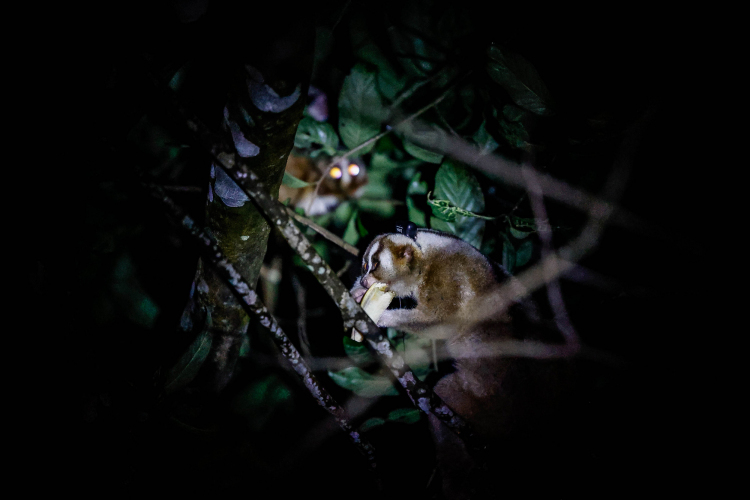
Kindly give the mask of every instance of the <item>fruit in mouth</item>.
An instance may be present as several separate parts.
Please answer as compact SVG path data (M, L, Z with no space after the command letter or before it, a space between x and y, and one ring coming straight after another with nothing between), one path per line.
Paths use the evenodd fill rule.
M388 287L385 283L377 282L369 288L363 297L360 306L376 324L379 318L388 307L395 295L393 292L387 291ZM355 329L353 328L351 338L359 343L363 340L363 336Z

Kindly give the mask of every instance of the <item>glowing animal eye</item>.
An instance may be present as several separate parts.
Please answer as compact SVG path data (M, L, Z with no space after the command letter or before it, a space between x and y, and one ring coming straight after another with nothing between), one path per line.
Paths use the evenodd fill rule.
M340 179L343 175L342 170L338 167L334 167L330 170L329 174L332 178L336 179Z
M356 164L353 163L348 166L348 171L351 176L357 176L360 172L360 167Z

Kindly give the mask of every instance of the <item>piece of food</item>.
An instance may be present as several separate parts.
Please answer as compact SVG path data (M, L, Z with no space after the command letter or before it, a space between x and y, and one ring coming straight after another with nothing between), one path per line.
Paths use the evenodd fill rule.
M363 297L360 305L372 320L377 323L379 318L388 307L395 295L393 292L387 291L387 284L379 282L372 285L367 291ZM355 329L353 328L351 338L359 343L363 340L363 336Z

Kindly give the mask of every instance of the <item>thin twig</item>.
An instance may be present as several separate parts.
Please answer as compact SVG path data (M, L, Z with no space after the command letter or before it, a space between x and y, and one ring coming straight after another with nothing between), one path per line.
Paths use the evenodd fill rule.
M293 210L287 206L287 213L295 219L295 220L319 233L322 236L338 246L356 257L359 256L359 250L355 247L347 243L337 236L311 220L298 214Z
M446 66L427 79L418 81L411 87L406 91L401 94L394 102L390 104L389 109L389 113L398 108L402 102L410 97L420 88L431 82L443 74L448 67Z
M347 260L344 265L340 270L336 272L337 277L341 278L348 270L351 266L352 261L351 260Z
M554 267L556 260L546 258L553 253L551 232L545 231L539 231L539 237L542 243L542 260L548 264L545 268L548 300L552 309L557 329L561 333L572 353L575 353L580 346L580 340L569 318L561 292L558 275ZM522 172L527 184L527 191L535 220L547 220L547 214L543 198L544 194L538 180L536 170L523 166Z

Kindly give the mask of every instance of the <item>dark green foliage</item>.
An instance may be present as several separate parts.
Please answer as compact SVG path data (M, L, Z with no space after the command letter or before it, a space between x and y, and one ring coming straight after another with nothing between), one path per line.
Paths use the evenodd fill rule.
M381 368L375 373L370 373L362 368L374 365L375 358L364 344L344 336L343 341L344 351L356 366L349 367L335 372L329 371L329 375L334 382L340 386L353 391L361 397L392 396L398 394L393 384L392 378L388 372ZM388 329L389 337L395 348L404 358L416 375L422 379L432 371L430 358L428 353L431 346L431 341L410 335L400 333L393 329Z
M445 160L435 176L435 197L440 200L447 200L452 207L458 207L465 211L477 214L483 212L485 204L482 190L476 177L466 168L451 160ZM440 213L440 217L432 216L431 221L432 228L455 234L474 246L480 248L485 226L485 221L472 215L458 215L455 210L436 208L433 204L433 214Z
M329 371L328 374L334 382L342 387L353 391L358 395L364 397L373 397L391 395L396 395L398 393L392 382L391 378L386 375L377 376L370 374L358 367L352 366L336 372Z
M255 382L248 385L243 391L236 395L232 403L233 410L246 419L247 425L255 431L260 431L274 415L280 412L289 413L293 407L291 400L292 393L283 381L276 375L269 375Z
M412 408L404 408L391 411L386 418L374 417L367 420L360 425L359 429L363 432L385 424L388 422L412 424L418 422L420 419L422 414L418 409Z
M112 293L119 303L125 310L125 314L135 323L146 328L152 328L159 313L159 307L145 291L136 276L136 269L132 260L128 254L122 254L114 266L112 277Z
M376 87L375 74L362 64L357 64L343 82L338 102L339 116L339 132L345 145L350 149L360 145L375 136L380 131L382 121L385 117L383 110L383 103ZM360 154L366 153L374 147L374 143L360 150Z
M170 370L165 381L164 388L167 393L173 392L185 386L195 378L210 352L212 341L212 337L207 329L201 332L189 348ZM209 316L206 323L208 328L211 324Z
M303 181L295 177L287 172L285 172L282 180L282 184L286 185L292 188L301 188L314 185L314 183Z
M551 95L534 67L522 56L493 44L488 49L488 56L487 71L491 78L506 90L515 104L534 113L545 116L553 114Z
M306 116L301 121L296 132L294 144L296 148L310 148L315 145L320 147L311 149L310 156L315 157L323 153L332 156L336 154L339 143L339 138L334 129L330 124L324 122L320 122Z

